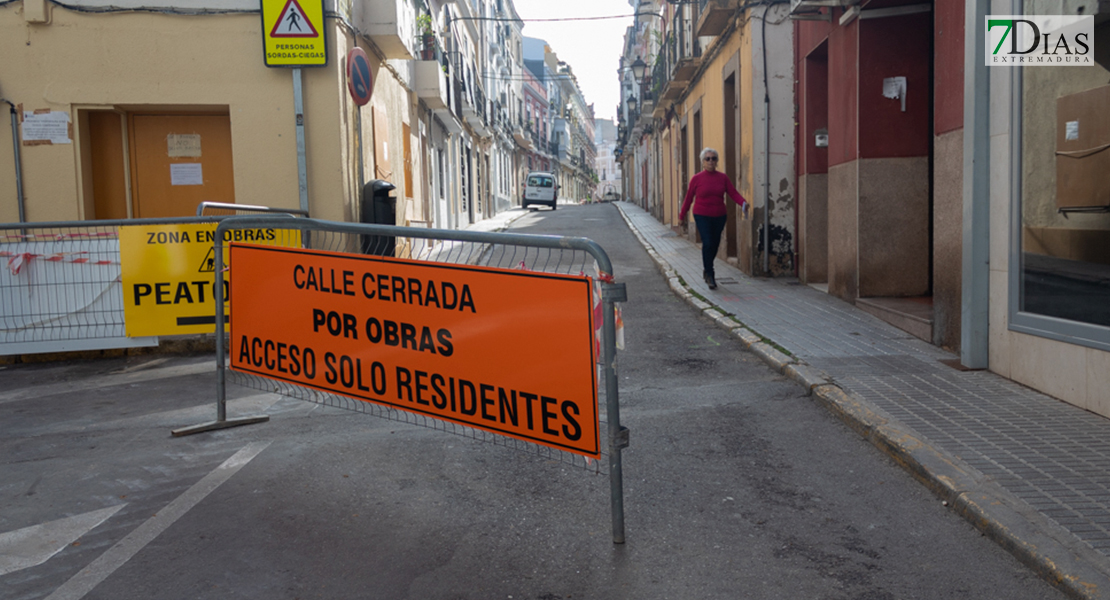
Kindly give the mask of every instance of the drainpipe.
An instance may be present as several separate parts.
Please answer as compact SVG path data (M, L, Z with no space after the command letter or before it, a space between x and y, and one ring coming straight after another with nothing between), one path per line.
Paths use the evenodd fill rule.
M0 101L7 103L10 107L11 123L13 146L13 152L15 167L19 222L22 223L26 222L25 213L20 151L19 134L17 118L17 111L15 105L10 101L6 99L0 98Z
M770 276L770 233L769 229L770 221L770 160L770 103L768 83L766 30L767 16L771 3L767 2L763 13L761 41L762 49L765 115L765 167L764 171L765 207L763 218L763 237L764 243L763 268L765 276Z

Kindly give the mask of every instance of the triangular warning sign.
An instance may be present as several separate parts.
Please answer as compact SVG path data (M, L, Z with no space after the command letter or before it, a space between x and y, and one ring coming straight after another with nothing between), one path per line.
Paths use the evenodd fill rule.
M198 270L199 273L215 273L214 248L209 248L207 253Z
M270 37L279 38L314 38L319 36L317 30L306 16L304 11L296 0L288 0L281 12L270 33Z

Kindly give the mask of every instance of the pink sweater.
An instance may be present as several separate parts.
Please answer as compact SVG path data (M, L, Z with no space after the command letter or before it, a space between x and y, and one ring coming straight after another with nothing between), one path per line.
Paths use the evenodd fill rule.
M730 179L726 174L720 171L701 171L690 180L687 192L680 213L680 218L684 221L692 203L693 207L693 214L697 215L719 217L727 214L724 198L726 192L737 205L743 206L747 202L735 188Z

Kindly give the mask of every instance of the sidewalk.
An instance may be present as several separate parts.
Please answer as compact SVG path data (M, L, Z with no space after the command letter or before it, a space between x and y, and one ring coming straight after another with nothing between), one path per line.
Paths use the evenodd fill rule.
M515 205L514 207L504 210L489 218L480 220L462 228L469 231L494 232L498 232L504 230L514 221L519 218L529 214L529 210Z
M1110 598L1110 420L1048 397L988 371L959 371L939 362L956 356L922 341L837 298L800 284L796 279L754 279L722 261L717 262L717 291L703 283L700 249L631 203L614 202L679 296L724 327L776 369L802 384L818 400L933 490L945 503L1052 583L1078 598Z

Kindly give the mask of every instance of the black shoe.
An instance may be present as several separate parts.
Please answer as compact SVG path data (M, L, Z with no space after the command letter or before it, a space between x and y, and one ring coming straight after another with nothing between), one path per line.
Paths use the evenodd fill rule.
M706 279L708 284L709 289L713 290L717 288L717 284L713 275L708 275Z

